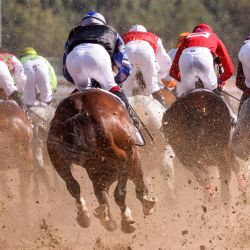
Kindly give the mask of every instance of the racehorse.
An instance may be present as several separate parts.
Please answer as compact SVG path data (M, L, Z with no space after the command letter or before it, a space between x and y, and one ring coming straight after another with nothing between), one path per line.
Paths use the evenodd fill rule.
M249 114L250 106L250 98L248 98L243 104L240 110L239 116L238 117L236 126L233 132L232 141L233 148L235 152L238 157L245 161L247 161L250 155L250 143L249 139L250 133L250 123L249 125L250 119L250 112Z
M232 143L233 149L236 155L237 156L241 159L246 162L249 161L250 151L250 139L249 141L250 135L250 112L249 114L250 106L250 98L248 98L243 104L240 110L237 121L236 126L233 132L232 139Z
M153 171L157 170L151 166L158 166L157 171L160 171L159 175L168 180L167 182L168 188L170 191L170 195L173 196L174 192L174 177L173 179L174 172L172 159L173 161L173 154L171 147L165 144L165 139L163 134L160 130L162 125L162 117L164 112L174 101L174 95L170 93L167 89L162 86L161 93L163 99L166 105L163 105L156 99L151 95L148 95L145 82L142 74L139 70L136 75L134 80L138 84L134 84L134 88L132 92L132 96L128 98L131 106L132 106L142 123L141 124L140 129L145 137L146 145L140 149L141 156L144 164L143 165L146 175L146 179L148 186L153 187L152 177ZM124 92L129 95L131 94L131 87L124 83L123 88ZM161 83L158 84L162 85Z
M221 198L224 203L229 204L230 202L229 184L231 177L231 169L239 176L239 165L231 148L230 139L230 133L231 129L230 120L230 112L221 97L209 90L201 89L196 89L183 95L164 113L162 123L164 135L177 157L185 167L193 173L197 180L203 188L205 195L211 194L215 191L209 180L209 166L217 166L220 174L221 192Z
M114 193L115 202L120 207L122 218L121 229L125 232L129 233L135 231L134 221L130 210L127 206L125 201L127 180L131 179L134 183L136 187L136 196L142 202L144 215L152 213L156 200L149 197L143 179L143 175L140 158L137 146L135 144L136 139L134 127L123 103L115 96L108 92L98 89L88 89L73 94L61 101L56 110L55 115L51 122L47 143L48 152L52 163L59 174L65 182L68 190L75 199L78 211L77 220L79 225L87 228L90 224L90 216L84 198L81 197L79 184L70 171L73 163L84 167L93 185L95 195L99 203L99 207L95 209L94 214L106 229L112 231L116 229L116 223L111 214L108 200L107 193L111 185L114 181L118 180Z
M166 196L170 195L172 200L174 197L174 166L173 162L174 154L170 146L166 145L164 136L161 131L162 121L163 114L165 110L163 106L156 100L152 96L148 96L136 95L138 96L129 97L129 103L134 109L143 124L140 128L144 136L146 143L144 147L140 147L140 153L142 160L145 178L148 187L150 187L153 191L154 183L152 176L161 176L165 183L167 179L167 191ZM158 166L156 168L151 166Z
M27 188L30 182L30 178L33 168L32 142L33 136L32 126L30 121L26 113L17 105L15 101L5 100L0 102L0 141L1 149L0 147L1 170L6 170L16 168L18 168L20 180L20 195L24 200L27 193Z

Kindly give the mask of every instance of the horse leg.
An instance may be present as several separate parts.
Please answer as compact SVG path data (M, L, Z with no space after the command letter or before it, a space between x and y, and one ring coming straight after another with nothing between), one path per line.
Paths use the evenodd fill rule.
M230 160L231 168L235 174L237 179L238 185L238 187L241 192L245 192L247 187L247 172L249 171L244 171L245 169L244 167L242 171L240 171L240 165L236 159L236 158L231 149L230 152Z
M202 165L193 163L192 167L188 165L185 165L186 168L193 173L196 180L202 187L205 200L208 201L213 194L214 196L215 190L215 188L209 180L209 171L208 169L203 167Z
M125 200L126 196L126 187L128 178L126 177L120 177L119 176L117 185L114 191L114 196L116 204L120 207L122 219L121 224L121 230L125 233L131 233L135 231L135 229L136 229L134 224L135 222L132 216L131 210L127 207Z
M20 196L23 200L24 204L26 201L27 195L27 191L30 184L31 177L32 171L32 169L25 169L26 166L22 165L24 166L19 167L18 171L19 173L20 180L19 184L20 190Z
M6 172L2 171L0 171L0 187L1 193L7 195L5 196L11 199L15 198L14 197L14 195L12 191L10 186L8 184L8 175L7 177Z
M41 168L44 166L43 151L43 150L44 143L41 137L41 131L40 133L41 127L40 129L38 125L35 125L33 129L33 151L34 165Z
M83 197L81 197L80 190L80 186L76 179L73 176L71 170L71 163L67 162L63 162L64 166L63 167L59 166L62 164L55 164L55 162L53 162L53 164L57 172L60 176L65 182L68 190L70 194L74 197L76 201L77 215L77 221L80 226L84 228L85 228L89 227L91 222L90 217L90 215L87 208L86 203Z
M20 191L20 197L22 197L24 204L26 201L27 195L27 191L30 184L31 174L32 174L34 170L33 165L33 157L32 152L31 145L27 143L28 144L20 146L19 150L21 158L20 161L21 161L18 170L19 175L20 179L19 185Z
M109 204L107 190L109 189L110 185L107 186L109 187L104 188L103 182L104 184L106 182L99 179L101 178L94 178L88 173L92 182L95 195L99 203L99 207L97 207L94 211L94 216L99 219L101 223L108 231L112 231L116 230L117 226L117 224L110 212L110 206Z
M144 215L150 215L152 212L157 200L153 197L149 197L148 195L148 191L145 184L143 179L143 175L140 158L139 153L139 152L136 147L135 149L132 149L130 159L132 160L128 164L129 167L128 176L134 183L136 187L136 195L137 199L141 201L143 206L143 211Z
M163 163L163 168L162 170L164 175L167 180L167 182L172 200L175 200L175 173L174 166L175 162L177 159L170 145L166 145L165 150L164 148Z
M229 185L231 178L231 170L230 163L228 160L227 156L225 155L219 162L218 166L219 170L220 177L221 191L221 200L225 206L226 205L228 207L230 206L231 196L229 190ZM229 159L230 161L230 158Z
M99 204L99 205L94 211L94 216L99 219L102 225L109 231L114 231L117 227L116 221L115 221L110 212L110 207L108 199L108 191L111 185L116 179L116 173L111 171L107 171L108 167L107 162L102 159L104 158L99 158L95 155L89 158L84 162L84 166L88 175L88 176L92 183L94 192Z

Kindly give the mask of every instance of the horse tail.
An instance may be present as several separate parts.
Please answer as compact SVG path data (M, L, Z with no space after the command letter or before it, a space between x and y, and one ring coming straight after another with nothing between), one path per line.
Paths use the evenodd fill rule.
M73 150L75 150L82 153L87 153L95 151L97 148L97 141L98 137L102 130L100 129L95 120L93 116L91 116L86 110L85 112L81 112L66 120L63 125L63 141L69 147Z

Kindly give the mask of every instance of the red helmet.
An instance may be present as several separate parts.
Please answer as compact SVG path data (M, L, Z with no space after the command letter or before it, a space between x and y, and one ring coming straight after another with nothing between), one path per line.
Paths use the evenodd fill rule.
M193 32L205 32L203 31L213 32L213 29L208 25L204 23L202 23L198 25L193 29Z

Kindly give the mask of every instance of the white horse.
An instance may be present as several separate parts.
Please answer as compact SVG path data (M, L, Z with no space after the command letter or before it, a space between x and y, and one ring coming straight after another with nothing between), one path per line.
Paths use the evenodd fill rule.
M149 175L152 170L158 169L167 181L168 187L170 191L171 196L175 195L174 194L174 169L173 164L174 154L171 147L168 145L166 145L166 141L161 131L162 121L162 117L165 110L160 103L151 96L147 96L137 95L138 96L129 97L129 102L137 114L142 123L139 128L144 136L146 143L146 145L142 147L140 151L142 160L142 165L146 172L147 179L146 180L147 184L152 191L152 184L151 179ZM153 139L152 141L151 136Z

